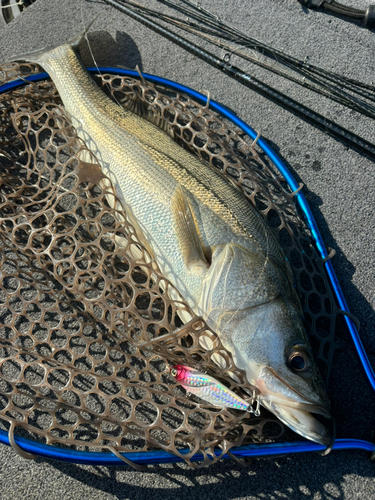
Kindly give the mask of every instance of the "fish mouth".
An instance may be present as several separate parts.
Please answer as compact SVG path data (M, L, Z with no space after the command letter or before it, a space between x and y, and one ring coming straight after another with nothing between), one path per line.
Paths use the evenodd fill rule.
M327 418L331 418L331 415L326 406L321 402L314 401L299 391L284 378L279 375L272 367L264 367L261 372L261 376L258 380L256 385L261 390L264 400L269 400L280 405L319 414ZM321 399L318 394L314 397L319 399Z
M262 376L257 381L256 385L261 390L260 402L263 406L274 414L286 425L294 431L307 439L326 446L332 443L333 438L327 429L313 414L320 415L328 419L332 417L320 394L311 392L311 397L307 397L286 381L284 377L279 376L276 371L269 367L262 368Z
M297 433L307 439L322 445L328 446L332 443L333 437L324 425L312 415L310 411L280 404L272 401L262 400L261 398L261 405L277 416L280 421ZM323 412L319 412L319 414L323 414Z

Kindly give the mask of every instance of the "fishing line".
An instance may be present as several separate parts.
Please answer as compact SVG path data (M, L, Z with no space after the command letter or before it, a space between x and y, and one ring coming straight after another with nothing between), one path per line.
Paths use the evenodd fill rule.
M89 50L91 56L93 60L95 66L99 74L102 76L102 75L98 66L95 58L92 51L90 43L88 38L86 25L84 21L83 15L83 11L82 9L83 5L82 2L80 6L81 20L84 30L84 37L86 40Z
M87 28L85 24L83 15L83 11L82 9L83 5L82 2L80 6L81 20L82 24L84 28L84 37L87 43L90 54L94 64L100 76L103 77L95 58L88 38L88 33ZM113 99L115 100L118 105L120 105L120 104L115 95L113 95Z
M375 159L375 144L372 143L352 132L326 117L316 112L283 93L277 90L239 68L231 64L183 37L178 35L156 22L114 0L102 0L106 3L112 6L186 50L248 87L310 123L330 135L367 154L373 159Z

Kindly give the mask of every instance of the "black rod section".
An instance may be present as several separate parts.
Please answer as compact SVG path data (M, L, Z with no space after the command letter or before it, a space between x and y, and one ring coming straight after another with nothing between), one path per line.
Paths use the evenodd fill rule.
M104 0L105 3L114 7L120 11L173 42L211 65L227 74L246 86L266 97L270 99L284 108L314 125L330 135L349 144L353 147L360 150L375 159L375 144L368 141L353 133L331 120L305 106L254 77L242 71L241 69L231 65L202 48L168 30L159 24L128 8L122 4L118 4L115 0Z

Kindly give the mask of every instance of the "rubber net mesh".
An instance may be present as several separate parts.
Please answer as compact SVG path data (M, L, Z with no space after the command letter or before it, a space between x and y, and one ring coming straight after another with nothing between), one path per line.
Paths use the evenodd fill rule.
M248 443L264 443L273 440L299 438L263 408L259 417L237 410L217 409L186 393L169 374L169 367L177 362L205 370L252 403L253 389L217 337L183 300L170 300L172 286L161 274L157 265L142 246L110 184L104 183L100 168L63 113L60 99L52 82L45 81L20 87L0 96L0 428L44 443L86 451L121 452L162 449L182 457L191 466L198 467L213 463L233 447ZM325 276L322 262L312 244L309 233L297 212L290 189L268 161L242 132L213 112L184 95L137 79L103 74L95 77L98 84L122 106L137 96L171 123L182 145L234 180L272 228L292 265L305 316L305 323L320 370L327 381L332 359L337 309ZM37 65L12 63L0 67L0 84L41 70ZM183 325L178 314L183 310L190 314L191 320ZM199 464L189 461L198 451L204 455Z

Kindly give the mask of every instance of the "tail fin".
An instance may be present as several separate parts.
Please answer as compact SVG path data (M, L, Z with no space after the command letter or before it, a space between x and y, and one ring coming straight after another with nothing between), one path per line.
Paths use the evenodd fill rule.
M8 62L18 61L21 60L29 62L38 63L44 55L52 51L61 45L66 45L70 46L74 49L77 49L81 41L89 30L94 22L98 16L95 16L87 25L83 30L62 44L56 45L52 45L38 50L25 53L16 56L12 56Z

